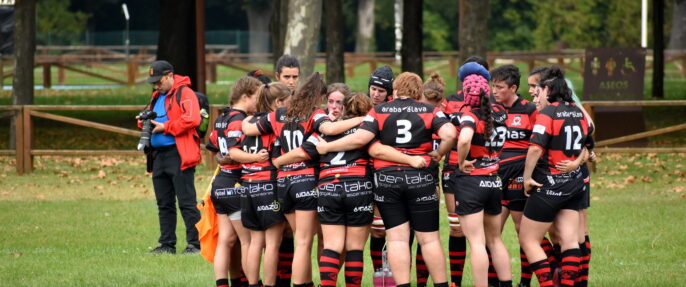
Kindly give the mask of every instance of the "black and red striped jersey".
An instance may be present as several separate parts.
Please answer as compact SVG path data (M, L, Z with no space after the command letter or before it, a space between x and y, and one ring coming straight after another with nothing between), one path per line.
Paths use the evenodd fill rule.
M532 131L536 116L538 113L535 105L518 95L517 96L518 98L511 107L505 107L508 117L506 122L507 128L507 135L500 158L502 163L513 160L522 159L526 157L528 149Z
M297 121L287 118L286 108L280 108L275 111L269 113L266 117L262 117L257 123L257 127L261 135L270 134L275 134L280 144L280 149L283 154L300 147L305 139L309 137L313 132L319 130L319 125L328 119L327 113L320 109L316 109L306 121ZM279 172L279 177L300 174L314 174L313 168L318 165L316 162L308 161L303 161L282 166Z
M573 103L561 101L557 101L543 108L537 115L531 138L531 145L537 145L543 149L543 153L536 167L536 171L547 175L562 173L554 166L558 163L564 160L573 160L579 156L587 140L588 135L592 133L593 127L581 110Z
M475 169L469 175L488 175L497 173L499 166L499 156L502 148L505 142L505 137L507 132L507 128L505 124L508 116L504 108L498 104L491 104L491 116L493 120L493 128L489 138L485 137L486 127L486 122L483 108L479 108L463 113L460 117L460 130L469 129L475 130L471 141L470 150L467 156L466 160L476 160L473 165Z
M437 133L442 126L449 123L448 118L437 108L431 105L419 102L409 98L397 98L389 102L377 105L365 118L359 128L372 132L376 136L383 145L391 146L404 153L412 155L422 155L429 162L428 153L433 150L432 134ZM374 169L397 166L409 166L407 165L378 159L374 159Z
M456 128L459 132L460 123L459 118L463 113L471 110L471 107L469 105L465 105L464 101L464 97L461 91L457 91L459 92L449 95L443 103L443 110L449 118L451 122ZM446 154L446 158L444 162L444 166L443 170L447 172L451 172L457 170L458 160L457 145L454 145L450 151Z
M319 142L319 134L313 133L302 145L303 151L312 158L318 158L320 163L319 178L322 179L333 176L337 177L341 176L352 177L364 177L368 175L369 167L369 157L366 147L348 151L333 152L323 155L319 155L315 145ZM352 133L353 134L359 127L354 127L345 132L338 135L323 135L322 138L327 142L334 141Z
M248 153L255 154L264 149L270 153L270 158L274 159L280 155L274 146L277 137L273 134L263 134L265 135L253 136L246 136L242 139L241 144L243 151ZM266 162L252 163L242 163L242 179L245 181L254 181L271 180L275 178L276 171L275 167L271 164L271 161L264 161ZM249 121L252 123L256 123L261 118L267 116L267 113L258 113Z
M222 156L226 156L231 148L240 148L241 140L243 137L242 126L242 122L246 117L245 111L228 107L221 110L221 112L214 124L214 128L210 135L206 148L213 152L219 152ZM221 170L237 170L241 168L240 164L221 165Z

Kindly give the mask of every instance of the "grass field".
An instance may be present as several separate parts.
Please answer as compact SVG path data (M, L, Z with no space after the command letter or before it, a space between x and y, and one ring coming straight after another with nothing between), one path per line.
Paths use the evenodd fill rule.
M0 246L0 285L7 286L213 286L212 266L199 256L169 255L150 256L144 253L156 245L158 230L155 201L149 176L145 174L143 158L105 157L77 158L55 157L37 157L35 174L24 176L16 176L12 157L0 157ZM593 247L590 280L591 286L679 286L686 280L686 260L686 239L683 232L686 228L686 154L602 155L593 179L590 230ZM503 237L510 252L515 284L519 276L518 248L512 226L509 222ZM211 171L201 165L196 172L198 195L202 194L210 180ZM179 217L179 249L185 244L181 221ZM447 224L442 222L443 240L447 242ZM467 264L465 286L469 286L471 278ZM366 257L366 271L372 270Z

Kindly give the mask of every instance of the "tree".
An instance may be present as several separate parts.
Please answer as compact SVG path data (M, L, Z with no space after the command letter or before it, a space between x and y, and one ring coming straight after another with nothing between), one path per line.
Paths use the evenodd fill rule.
M670 49L686 49L686 0L675 0L673 6L672 23L671 28L670 39L668 47Z
M270 25L270 29L272 38L272 46L273 62L275 67L278 58L284 54L284 48L286 31L288 26L288 14L289 0L274 0L272 9L273 9L272 17Z
M374 31L374 0L359 0L358 4L357 15L357 28L356 39L355 52L360 53L364 53L369 52L373 50L374 43L373 39Z
M489 2L480 0L460 0L459 5L459 45L461 63L468 57L473 55L486 57L487 47L487 21L489 13Z
M160 26L160 31L158 40L157 59L169 61L174 67L176 75L177 74L191 77L192 89L204 92L204 75L199 75L197 67L196 11L197 1L183 0L160 0L160 14L165 16L161 17ZM202 2L202 0L196 0Z
M13 105L30 105L34 103L34 56L36 48L36 0L22 0L15 2L14 51L14 56L15 62L13 82Z
M344 20L341 12L343 8L342 7L342 0L329 0L324 3L326 36L326 76L327 82L333 83L334 82L345 82L344 69L344 51L343 28L342 24Z
M320 28L322 5L322 0L290 0L288 10L288 25L285 38L284 53L296 57L300 62L301 67L300 72L304 79L314 72L314 62L317 50Z
M252 54L259 54L268 53L269 39L269 27L272 11L273 11L269 1L263 0L258 1L254 0L252 1L245 1L247 15L249 26L249 52Z
M401 54L401 66L403 71L412 72L417 74L421 77L423 77L423 60L422 56L423 48L422 44L423 40L422 28L423 6L423 1L415 0L405 0L403 4L403 32Z
M49 44L65 45L80 44L82 34L86 29L87 22L90 15L82 12L73 12L68 9L70 4L70 0L42 0L37 3L37 26L39 33L36 40L42 44Z

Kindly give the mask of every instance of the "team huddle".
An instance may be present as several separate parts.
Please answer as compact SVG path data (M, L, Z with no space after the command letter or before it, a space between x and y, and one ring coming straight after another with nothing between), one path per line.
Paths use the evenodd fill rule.
M213 262L217 286L298 286L313 286L311 259L314 237L318 235L318 286L336 286L340 270L344 268L345 286L371 286L379 283L362 281L365 271L392 281L395 286L411 286L412 244L417 241L415 286L426 286L429 276L436 287L461 286L468 241L474 286L513 286L510 258L500 235L509 216L519 236L521 267L519 286L528 286L534 273L541 286L586 286L590 253L585 209L589 208L590 176L585 162L594 160L591 119L578 102L558 66L535 68L527 79L533 103L519 96L520 72L513 64L490 69L482 57L469 57L458 71L462 89L445 98L445 81L435 73L424 84L418 75L407 72L395 76L388 66L380 67L370 76L368 93L351 92L344 83L326 85L321 74L314 73L298 85L300 66L295 58L283 55L276 64L276 83L257 70L238 80L230 92L231 107L223 108L205 147L215 153L220 168L213 180L210 198L217 215L218 238ZM440 237L440 207L441 192L444 196L450 233L447 258ZM363 252L368 240L374 270L365 270Z

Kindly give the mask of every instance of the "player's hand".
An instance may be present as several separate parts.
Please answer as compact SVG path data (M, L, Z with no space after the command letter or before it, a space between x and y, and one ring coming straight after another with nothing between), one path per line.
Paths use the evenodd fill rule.
M152 133L159 133L164 132L165 128L165 124L163 123L157 122L153 120L151 120L151 123L155 125L155 126L152 131Z
M459 165L460 171L465 172L463 173L471 174L471 172L475 169L473 164L476 160L466 160Z
M265 149L261 149L256 155L257 157L257 161L255 162L264 162L268 160L269 158L269 152Z
M525 179L524 184L524 188L525 194L527 197L530 196L531 192L534 188L538 189L539 188L543 185L530 178L529 179Z
M556 169L560 170L563 173L567 173L575 170L579 167L576 161L566 160L562 160L555 165Z
M596 155L594 151L590 151L589 158L587 159L591 162L595 162L597 159Z
M442 157L442 156L435 151L431 151L431 152L427 154L430 156L432 161L437 162L437 163L441 161Z
M280 161L280 157L278 157L273 160L272 159L272 164L278 171L282 165Z
M414 168L418 169L425 168L427 165L426 161L423 157L419 156L411 156L411 159L409 164Z
M318 141L315 145L317 150L320 155L323 155L328 153L328 145L326 141L323 138L319 137L318 136Z

